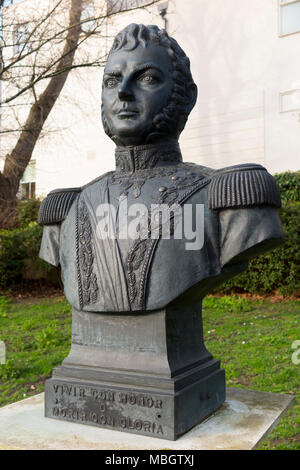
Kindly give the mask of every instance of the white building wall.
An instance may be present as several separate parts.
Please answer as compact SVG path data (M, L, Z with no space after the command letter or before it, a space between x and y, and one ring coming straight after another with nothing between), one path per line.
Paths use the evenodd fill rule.
M294 171L300 169L300 102L297 111L284 113L280 112L280 93L295 88L300 88L300 32L284 37L279 37L279 0L171 0L169 8L169 32L174 35L190 58L193 75L198 87L198 101L180 141L185 159L190 159L198 163L216 168L247 161L261 163L272 173L289 170Z

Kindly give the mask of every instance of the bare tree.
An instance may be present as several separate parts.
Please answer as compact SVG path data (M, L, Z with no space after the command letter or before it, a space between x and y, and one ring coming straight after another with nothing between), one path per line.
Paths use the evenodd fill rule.
M93 2L86 0L48 0L42 8L40 3L30 2L31 10L23 13L19 19L14 12L10 15L7 7L7 14L3 15L0 27L0 79L2 84L1 119L0 137L12 137L13 147L3 156L3 146L1 146L0 158L4 161L3 169L0 173L0 227L10 227L14 224L17 201L16 197L23 174L31 158L35 146L42 132L45 123L63 88L71 69L80 67L103 66L106 60L105 54L100 51L89 50L87 38L97 35L104 38L104 23L119 12L151 6L159 0L100 0ZM29 2L23 1L25 11ZM18 107L23 107L21 114ZM97 8L92 9L95 3Z

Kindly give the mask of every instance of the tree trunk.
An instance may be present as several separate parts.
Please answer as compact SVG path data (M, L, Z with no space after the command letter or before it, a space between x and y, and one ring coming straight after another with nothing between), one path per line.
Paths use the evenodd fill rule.
M33 151L46 120L58 97L64 85L73 62L81 30L80 22L83 0L71 0L69 20L69 27L64 48L54 75L50 80L44 91L37 100L31 107L25 124L21 132L18 140L14 148L10 154L6 156L4 168L2 174L0 171L0 228L10 228L14 225L16 212L16 197L19 187L20 181L27 166L31 158Z

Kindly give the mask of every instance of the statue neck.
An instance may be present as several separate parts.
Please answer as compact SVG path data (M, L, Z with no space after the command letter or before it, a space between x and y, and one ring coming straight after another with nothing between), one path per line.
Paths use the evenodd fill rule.
M117 147L115 151L116 167L116 172L134 172L140 170L149 169L161 166L168 166L175 165L182 162L182 156L178 142L174 141L169 141L169 142L145 145L122 147Z

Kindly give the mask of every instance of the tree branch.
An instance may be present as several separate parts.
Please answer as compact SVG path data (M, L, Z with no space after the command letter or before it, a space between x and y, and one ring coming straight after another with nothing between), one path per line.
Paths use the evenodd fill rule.
M69 21L69 28L62 56L58 62L57 67L60 70L66 68L65 71L51 78L46 88L35 103L31 107L28 117L14 149L10 155L6 159L3 171L3 176L10 181L11 181L17 192L17 187L25 169L30 160L35 145L45 122L59 95L64 85L68 75L70 67L73 61L80 34L80 18L83 4L83 0L72 0L71 3Z

